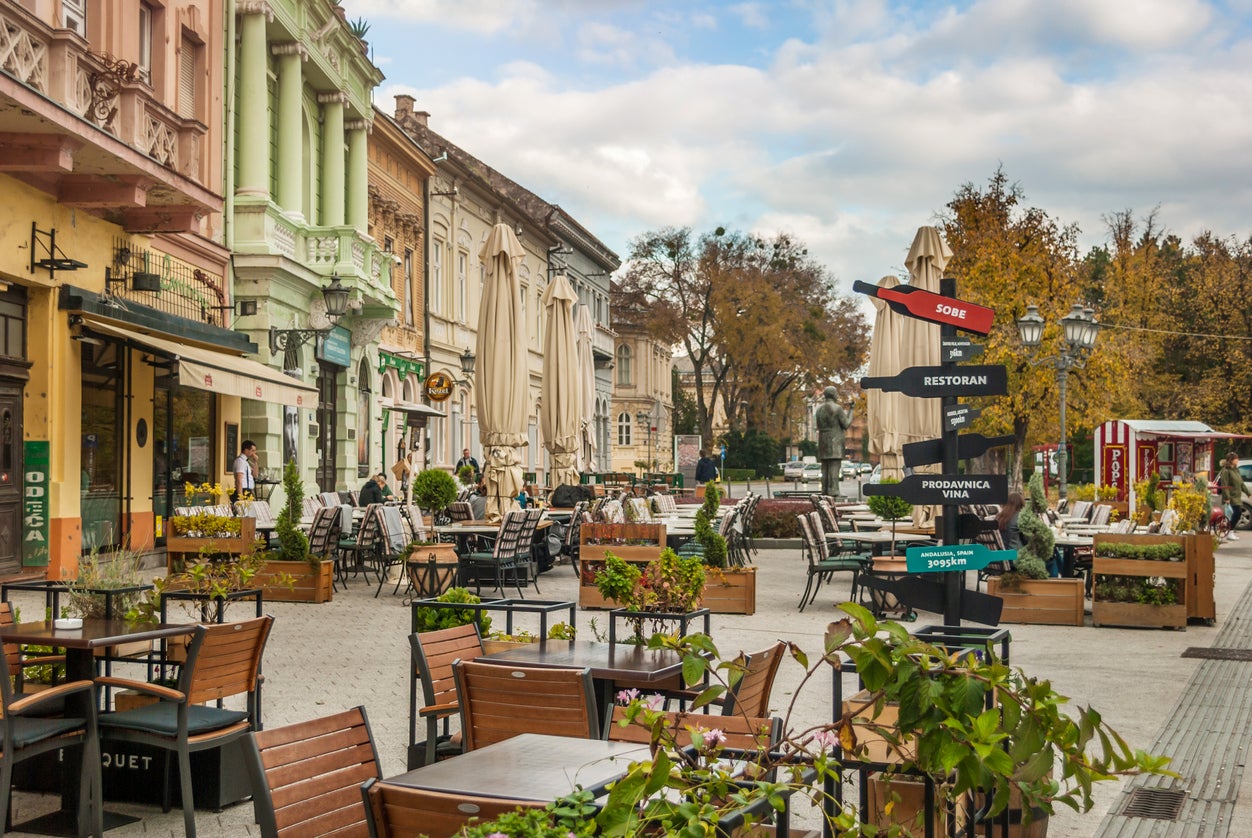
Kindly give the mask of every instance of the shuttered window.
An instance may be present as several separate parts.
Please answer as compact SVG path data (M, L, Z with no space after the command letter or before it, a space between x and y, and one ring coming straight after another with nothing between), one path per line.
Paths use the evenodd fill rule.
M196 85L197 45L187 38L182 38L179 63L178 115L184 118L192 119L197 117Z

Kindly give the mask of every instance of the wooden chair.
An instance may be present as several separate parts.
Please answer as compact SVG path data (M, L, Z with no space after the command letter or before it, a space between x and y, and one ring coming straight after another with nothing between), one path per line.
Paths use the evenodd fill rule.
M409 742L408 769L435 762L439 757L459 754L462 750L460 742L454 741L449 731L449 720L461 712L453 666L456 660L471 661L483 654L483 647L477 624L471 623L463 626L410 635L413 671L410 683ZM416 741L418 718L426 719L426 738L424 742ZM420 681L424 706L417 706L417 686Z
M333 556L338 547L341 533L341 516L338 507L319 507L315 513L308 535L311 554L325 559Z
M313 835L346 838L368 835L367 814L360 792L361 783L381 778L377 753L364 707L358 706L348 711L275 729L252 732L247 755L248 768L252 783L256 821L264 838L300 838Z
M457 661L453 666L461 707L462 732L465 750L469 751L524 733L536 733L599 739L600 733L590 669L561 669L499 665L474 661Z
M772 646L748 655L745 665L746 669L734 687L727 695L723 705L723 715L732 715L754 717L763 717L769 714L769 701L778 668L787 650L787 644L781 641Z
M5 833L8 827L14 767L27 759L75 745L82 745L79 786L77 835L103 835L101 760L96 711L97 701L95 685L87 680L63 683L42 691L26 695L14 690L14 680L20 688L22 669L30 666L63 663L64 657L24 658L19 644L5 643L4 653L9 677L0 677L0 731L4 735L0 752L0 833ZM87 694L79 703L85 714L65 716L65 704L67 697ZM10 603L0 601L0 624L12 625L14 621Z
M664 727L674 735L676 746L685 747L690 746L692 733L717 729L725 734L724 747L747 753L759 753L770 750L781 741L782 719L775 717L754 717L750 716L714 717L694 712L666 711ZM605 738L609 741L649 744L651 740L651 729L643 724L626 722L625 707L616 706Z
M159 698L157 703L130 710L102 714L99 723L104 738L142 743L177 753L186 836L194 838L196 831L190 759L191 752L220 747L243 738L260 724L260 711L256 701L261 660L274 618L267 616L241 622L197 625L176 688L111 676L95 679L99 685L133 690ZM230 710L203 703L238 695L247 696L247 710ZM169 783L166 779L165 810L169 809Z
M806 587L802 595L799 610L801 611L815 600L822 583L829 580L835 573L850 572L852 576L850 599L856 601L859 588L859 576L867 567L869 559L865 554L845 553L835 558L831 558L818 511L797 515L802 535L802 552L808 563Z
M369 837L374 838L411 838L416 835L453 836L471 822L485 822L517 809L541 809L547 807L547 802L478 797L433 791L371 780L361 787L360 793L368 813Z

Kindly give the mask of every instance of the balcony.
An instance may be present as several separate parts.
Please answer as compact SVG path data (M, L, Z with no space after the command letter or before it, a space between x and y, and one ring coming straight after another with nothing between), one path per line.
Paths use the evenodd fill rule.
M615 340L618 334L606 325L597 323L592 333L592 343L593 357L597 360L607 362L615 357Z
M212 149L208 148L206 125L182 118L154 98L151 89L137 78L137 66L91 51L86 41L70 30L53 29L15 3L1 4L0 75L0 170L58 198L60 204L88 209L135 233L198 232L204 215L222 210L222 197L207 186Z

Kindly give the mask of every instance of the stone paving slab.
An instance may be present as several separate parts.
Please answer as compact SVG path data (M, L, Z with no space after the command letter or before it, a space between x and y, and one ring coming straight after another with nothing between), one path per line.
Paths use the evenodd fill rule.
M373 587L358 581L328 604L266 603L266 610L277 618L265 657L264 722L269 728L328 714L359 704L367 706L385 776L403 772L408 734L408 650L409 610L387 589L375 600ZM1013 626L1012 662L1034 676L1048 677L1075 705L1093 705L1136 748L1156 742L1200 667L1214 662L1180 657L1186 646L1212 646L1223 629L1252 635L1252 619L1245 622L1236 603L1252 581L1252 539L1221 546L1217 559L1217 627L1191 626L1185 631L1043 626ZM797 545L760 550L756 616L713 615L713 635L724 656L760 649L779 639L794 641L809 652L819 649L826 624L837 617L834 602L847 596L847 579L823 588L817 602L800 614L797 609L806 569ZM830 682L824 674L796 697L801 678L798 665L784 660L771 698L775 714L791 714L790 726L801 728L830 719ZM1100 817L1120 800L1123 782L1097 785L1095 811L1083 816L1064 810L1050 820L1050 838L1089 838L1100 824ZM142 835L177 836L183 834L181 810L162 813L159 806L108 804L109 809L143 817L141 822L109 832L109 836ZM219 812L197 811L198 828L203 835L242 836L258 835L248 802ZM558 567L540 578L543 599L576 599L577 580L569 567ZM54 808L52 796L18 793L15 800L15 823ZM580 637L607 633L605 612L578 611ZM1240 787L1234 819L1252 820L1252 797ZM815 814L801 803L793 823L810 829L817 823ZM916 626L939 623L940 616L922 612ZM537 618L522 614L517 625L537 629ZM42 601L15 598L21 604L42 610ZM1237 690L1239 683L1223 682L1211 690ZM846 676L845 695L853 690L852 676Z

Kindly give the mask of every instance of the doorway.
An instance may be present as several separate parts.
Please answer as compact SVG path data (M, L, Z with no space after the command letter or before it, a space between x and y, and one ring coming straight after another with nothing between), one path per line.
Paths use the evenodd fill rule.
M336 466L338 458L336 424L338 409L337 402L339 367L325 362L319 362L318 388L319 396L317 415L318 439L316 449L317 459L315 477L320 492L336 492Z

